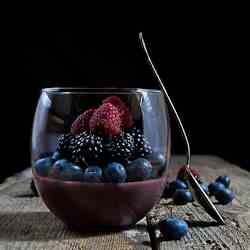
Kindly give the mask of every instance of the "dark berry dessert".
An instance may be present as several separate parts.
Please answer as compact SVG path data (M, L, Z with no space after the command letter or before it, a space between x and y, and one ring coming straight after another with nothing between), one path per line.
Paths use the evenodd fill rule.
M166 164L165 158L163 152L153 152L152 147L150 143L143 133L141 126L135 125L140 123L134 121L131 113L125 103L117 96L110 96L101 101L100 106L91 107L83 111L75 119L71 125L69 133L64 134L58 137L57 148L51 157L47 157L43 159L39 159L35 164L36 171L39 175L46 176L66 181L97 182L95 183L106 182L111 182L115 183L143 181L160 177Z
M36 112L32 134L32 158L34 182L41 197L45 204L51 212L65 223L73 230L115 230L134 225L144 217L160 199L168 179L166 172L170 156L170 134L168 118L168 111L165 107L165 101L160 90L126 89L107 89L103 88L98 90L89 88L56 88L42 91L41 98Z

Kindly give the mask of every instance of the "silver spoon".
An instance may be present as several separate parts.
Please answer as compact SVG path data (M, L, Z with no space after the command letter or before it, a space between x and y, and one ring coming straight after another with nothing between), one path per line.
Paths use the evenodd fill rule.
M186 145L186 153L187 159L185 169L186 167L187 179L188 183L194 197L203 207L208 214L213 218L220 224L225 224L225 222L223 218L217 209L196 179L192 173L190 169L191 154L190 149L190 144L180 118L175 108L159 75L150 57L145 43L143 37L142 32L140 32L139 35L139 39L141 43L141 45L146 55L149 64L163 91L175 117L182 133L183 138Z

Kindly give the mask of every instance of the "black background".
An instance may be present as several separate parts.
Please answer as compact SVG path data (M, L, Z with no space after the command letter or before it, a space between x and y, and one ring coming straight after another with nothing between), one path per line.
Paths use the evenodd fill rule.
M248 88L249 80L249 30L247 16L243 13L232 11L184 14L178 12L170 18L166 16L160 21L148 17L132 19L129 14L122 18L114 17L108 20L104 17L73 21L67 16L52 19L45 16L36 17L36 12L30 17L22 16L3 30L2 35L4 43L2 51L4 66L3 70L7 75L6 80L2 80L2 130L4 146L2 156L7 164L1 171L1 179L30 165L29 149L32 121L40 89L53 86L130 87L159 88L146 62L138 41L138 32L143 30L145 39L148 45L154 61L181 116L191 142L192 154L215 154L241 164L249 158L249 124L248 120L249 112ZM184 149L181 140L176 135L179 131L173 130L174 152L183 153Z

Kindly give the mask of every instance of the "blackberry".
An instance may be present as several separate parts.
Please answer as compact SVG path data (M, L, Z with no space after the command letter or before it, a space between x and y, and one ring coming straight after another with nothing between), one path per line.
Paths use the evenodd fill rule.
M70 133L66 134L64 134L60 136L59 135L58 142L57 151L61 153L62 155L62 156L66 157L68 154L69 144L70 146L71 141L74 137L74 135Z
M76 136L74 142L72 149L73 149L72 153L76 160L85 161L85 159L87 163L96 163L103 159L104 153L103 143L103 139L102 137L97 135L86 131Z
M135 147L134 144L134 140L132 136L128 133L124 132L119 136L114 138L108 149L109 152L108 153L112 160L123 162L128 159L133 155Z
M134 139L135 151L134 157L136 158L140 158L140 157L144 158L149 155L152 154L152 149L150 145L150 144L147 139L140 130L136 128L132 128L131 130L130 128L130 134L133 138Z
M71 139L71 140L68 147L67 158L69 160L74 163L81 165L83 163L85 163L85 158L84 158L82 150L83 150L83 137L78 135Z
M92 133L92 132L85 131L85 132L75 136L71 134L66 134L61 136L58 141L58 149L57 149L62 155L64 157L70 161L77 164L81 166L86 166L86 163L96 163L103 159L104 152L103 147L103 139L102 137Z

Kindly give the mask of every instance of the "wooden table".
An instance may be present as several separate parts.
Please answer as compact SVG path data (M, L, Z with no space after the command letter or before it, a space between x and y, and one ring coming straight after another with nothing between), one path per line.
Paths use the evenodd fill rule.
M74 232L70 231L53 215L46 208L40 198L32 196L29 186L30 180L29 171L24 175L15 176L6 180L0 187L0 249L44 249L48 250L53 249L99 249L116 249L125 250L134 249L138 250L147 249L151 249L145 218L132 228L121 232L106 232L92 233ZM214 180L216 176L226 174L231 176L232 182L231 188L236 192L236 198L232 204L226 206L216 205L222 213L226 221L226 226L217 226L198 204L193 203L183 206L174 206L170 205L168 200L162 199L150 213L150 217L153 223L157 223L162 218L170 215L171 211L175 215L188 220L191 226L187 235L179 241L167 241L161 238L158 230L156 232L160 249L250 249L250 173L217 157L211 156L193 156L192 161L192 165L200 171L204 180L209 181ZM178 156L173 159L171 166L180 166L184 161L184 157ZM172 173L177 171L178 167L171 168Z

